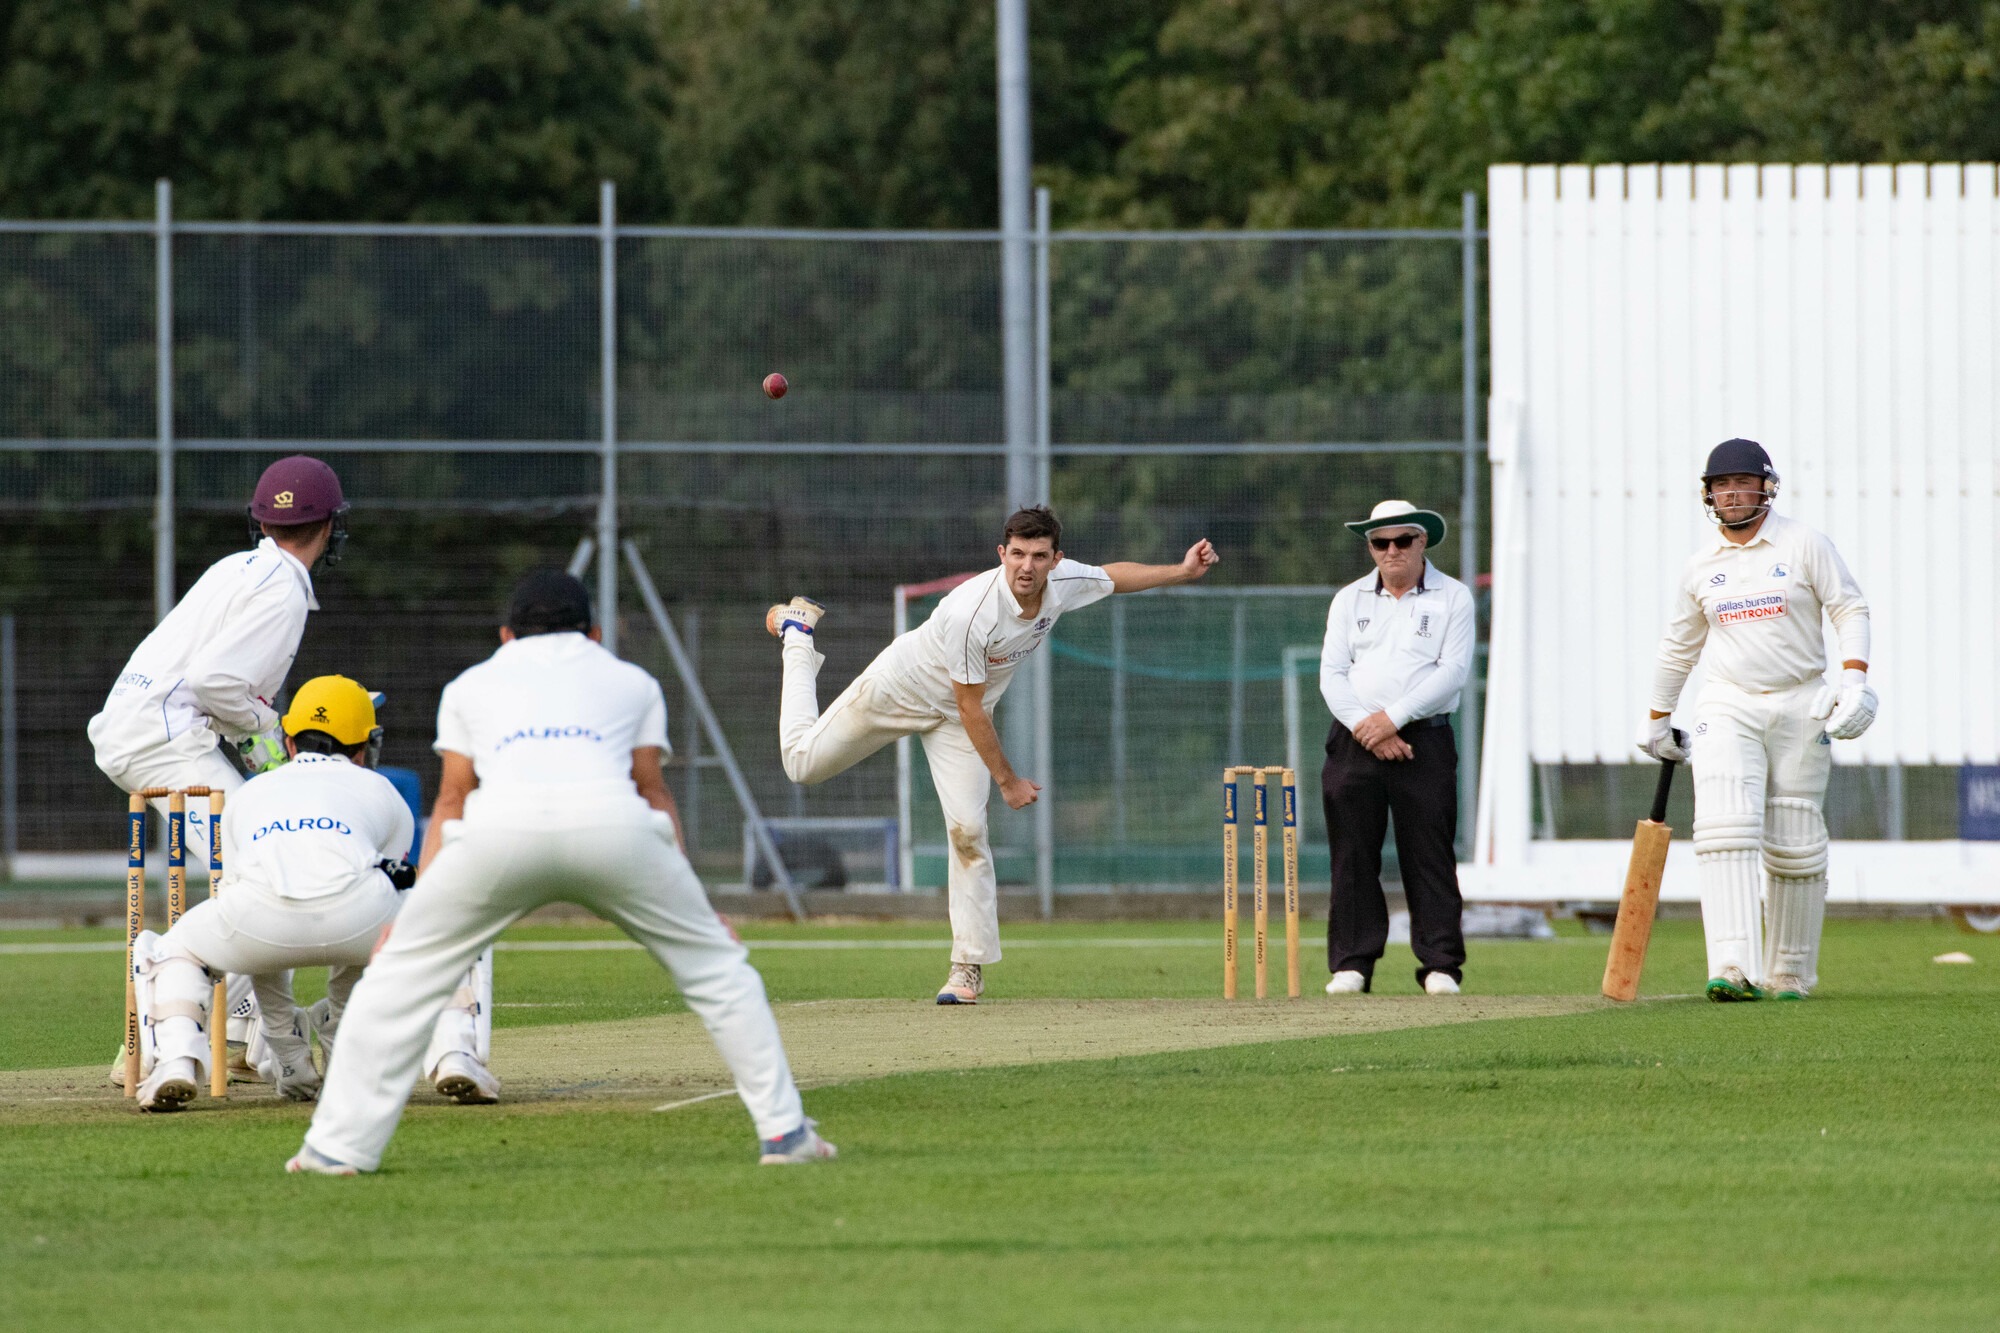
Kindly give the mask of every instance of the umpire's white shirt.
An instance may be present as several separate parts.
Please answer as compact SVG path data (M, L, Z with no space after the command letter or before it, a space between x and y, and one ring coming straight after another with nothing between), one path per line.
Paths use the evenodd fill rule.
M925 623L899 637L864 672L879 681L893 700L913 710L957 720L958 710L952 683L987 685L982 701L990 713L1008 685L1017 666L1046 641L1060 615L1111 595L1113 582L1103 569L1067 559L1056 564L1049 575L1040 609L1034 617L1025 617L1008 583L1004 566L972 578L948 593Z
M563 632L515 639L447 685L440 699L435 750L463 754L472 760L480 783L467 799L464 818L467 826L498 822L515 829L587 828L646 819L653 814L632 780L633 750L653 746L668 754L666 705L659 683L641 668L620 659L580 632Z
M99 767L110 774L125 770L135 759L165 751L183 751L190 756L215 749L215 735L233 741L269 730L279 720L274 704L297 652L309 611L318 609L308 569L267 537L253 550L228 556L214 564L138 646L88 729Z
M324 908L337 897L388 886L380 864L406 855L413 835L413 818L406 802L386 778L341 756L301 754L287 764L252 779L231 797L222 826L224 849L223 903L235 903L234 888L249 888L292 905Z
M1324 641L1320 677L1321 693L1333 715L1351 730L1375 712L1385 712L1398 729L1420 719L1455 712L1472 666L1475 638L1475 605L1468 589L1426 561L1417 586L1399 599L1383 587L1379 572L1370 574L1342 588L1331 601Z

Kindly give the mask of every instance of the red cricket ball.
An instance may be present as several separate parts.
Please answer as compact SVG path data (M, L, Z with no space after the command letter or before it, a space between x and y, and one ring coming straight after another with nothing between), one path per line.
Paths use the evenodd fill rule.
M771 399L780 399L787 393L789 385L787 380L782 374L774 372L765 377L762 384L763 391Z

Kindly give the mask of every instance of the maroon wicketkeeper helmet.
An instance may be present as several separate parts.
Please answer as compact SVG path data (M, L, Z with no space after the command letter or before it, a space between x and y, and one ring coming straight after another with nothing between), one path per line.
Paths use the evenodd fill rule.
M323 561L328 567L337 564L346 538L345 517L349 507L334 469L321 460L305 455L295 455L280 459L265 469L258 482L248 512L253 538L262 535L259 525L296 526L332 519L332 533Z

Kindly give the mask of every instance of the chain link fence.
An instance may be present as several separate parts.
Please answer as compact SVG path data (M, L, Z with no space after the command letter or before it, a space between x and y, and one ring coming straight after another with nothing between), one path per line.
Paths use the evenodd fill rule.
M774 746L780 669L761 617L769 602L806 591L830 604L822 694L829 699L892 637L892 589L987 564L1010 496L998 235L989 233L826 233L599 227L364 227L171 222L0 225L0 611L12 617L12 846L27 852L114 851L121 802L93 765L82 728L159 605L245 541L243 507L259 470L280 454L309 450L337 468L354 506L347 560L327 573L290 682L337 670L387 692L385 760L436 779L430 729L439 688L491 649L508 586L526 567L566 563L584 536L638 544L761 814L773 820L888 820L898 814L891 753L812 790L785 781ZM1317 642L1329 589L1365 571L1366 556L1340 524L1387 494L1425 502L1461 529L1461 497L1479 491L1466 285L1476 233L1041 234L1037 467L1078 559L1171 560L1204 535L1225 555L1200 597L1125 598L1064 621L1049 666L1054 881L1064 889L1206 883L1218 850L1213 786L1225 753L1277 763L1288 743L1281 687L1284 649ZM742 876L745 813L628 578L621 577L617 645L666 683L677 750L670 773L702 870L719 883ZM1034 881L1036 822L999 820L1003 879ZM1325 727L1314 688L1305 680L1307 769ZM854 855L859 879L892 878L881 848ZM916 887L942 883L942 861L916 856ZM757 390L772 369L794 386L777 402ZM1031 714L1035 695L1018 686L1002 713ZM1315 800L1305 799L1309 849L1323 844ZM1008 744L1033 745L1034 728L1009 723Z

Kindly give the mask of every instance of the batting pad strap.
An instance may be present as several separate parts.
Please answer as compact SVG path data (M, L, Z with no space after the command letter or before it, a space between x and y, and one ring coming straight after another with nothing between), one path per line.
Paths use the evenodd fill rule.
M476 1014L479 1010L479 999L473 988L462 984L453 994L445 1006L446 1010L460 1011Z
M1698 813L1693 824L1692 841L1697 854L1762 850L1763 846L1763 818L1757 813L1731 811L1704 817Z
M149 1018L155 1024L174 1018L187 1018L199 1025L204 1025L207 1017L207 1009L198 1003L182 1000L165 1000L156 998L149 1012Z
M1766 834L1763 847L1765 867L1773 877L1806 880L1824 877L1828 863L1828 831L1819 807L1813 801L1797 798L1773 798L1767 803Z

